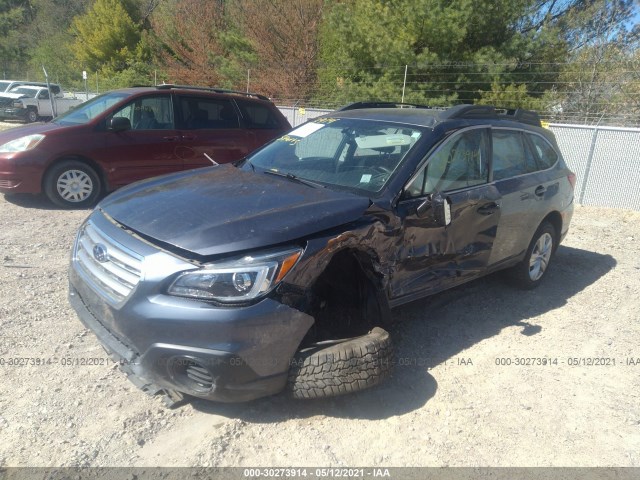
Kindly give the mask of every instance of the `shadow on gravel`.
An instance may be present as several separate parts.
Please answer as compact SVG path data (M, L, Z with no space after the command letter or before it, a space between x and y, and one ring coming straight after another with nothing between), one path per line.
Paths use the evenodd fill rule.
M521 327L521 335L531 336L539 333L543 328L535 323L535 317L563 307L571 297L595 283L617 264L612 256L561 246L544 283L536 290L524 291L510 286L502 274L497 274L396 309L393 316L399 323L391 330L395 351L395 366L392 378L379 387L356 394L316 401L294 401L283 394L243 404L218 404L197 399L192 400L192 406L197 410L256 423L269 423L321 415L342 418L383 419L417 410L426 404L436 393L437 383L428 370L457 357L462 351L483 340L500 334L501 330L508 327Z
M15 193L10 195L5 195L5 201L24 208L32 208L46 210L61 210L49 201L44 195L26 194Z

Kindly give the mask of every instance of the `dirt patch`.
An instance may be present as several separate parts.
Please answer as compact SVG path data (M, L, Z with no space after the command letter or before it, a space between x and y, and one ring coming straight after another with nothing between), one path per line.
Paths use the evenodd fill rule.
M0 197L0 466L550 466L640 466L640 246L640 212L577 207L569 237L560 249L545 284L529 293L512 288L498 274L394 311L395 370L391 379L376 389L331 400L303 402L277 396L239 405L225 405L196 400L177 410L165 410L160 401L143 395L114 367L91 332L84 329L66 300L68 255L78 226L89 211L58 211L42 198L27 196Z

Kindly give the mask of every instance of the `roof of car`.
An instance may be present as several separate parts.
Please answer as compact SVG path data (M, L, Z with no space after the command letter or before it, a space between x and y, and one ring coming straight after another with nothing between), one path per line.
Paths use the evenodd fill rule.
M142 92L159 91L175 90L183 92L198 93L223 94L226 95L230 94L243 97L266 101L271 101L268 97L257 93L232 90L215 87L208 87L184 85L166 84L161 84L156 86L136 86L120 89L121 91L133 94Z
M504 112L499 114L495 107L486 105L470 105L464 104L444 109L440 108L436 109L425 106L384 103L380 103L378 108L369 108L376 102L360 102L355 104L350 104L335 112L325 115L329 117L334 116L342 118L357 118L401 123L432 128L437 124L449 121L463 120L486 121L492 124L505 121L537 127L541 126L540 118L536 112L522 109L500 109Z

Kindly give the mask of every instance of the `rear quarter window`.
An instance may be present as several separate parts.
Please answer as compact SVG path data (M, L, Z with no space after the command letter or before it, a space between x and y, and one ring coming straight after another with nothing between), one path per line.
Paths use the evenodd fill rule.
M538 135L527 134L532 143L535 152L538 158L538 162L542 170L547 169L552 167L558 161L558 155L554 148L544 139Z
M248 128L259 129L277 129L281 128L281 123L273 111L273 109L265 105L255 102L250 102L242 100L236 100L244 120Z

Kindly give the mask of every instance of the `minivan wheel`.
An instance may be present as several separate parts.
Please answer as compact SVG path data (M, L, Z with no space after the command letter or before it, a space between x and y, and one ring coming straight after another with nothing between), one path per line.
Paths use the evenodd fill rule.
M92 206L99 196L101 189L101 183L98 175L91 167L84 163L77 161L64 161L52 167L47 173L45 177L44 186L45 193L50 200L55 204L64 208L84 208Z
M556 241L557 233L554 227L550 223L544 222L540 226L534 235L524 259L512 269L512 275L519 285L524 288L529 289L537 287L541 282L547 272L556 247Z
M381 328L375 327L366 335L333 343L327 342L301 350L293 358L289 374L288 387L289 393L296 399L310 399L336 396L359 391L382 383L390 374L392 367L392 346L389 333Z

